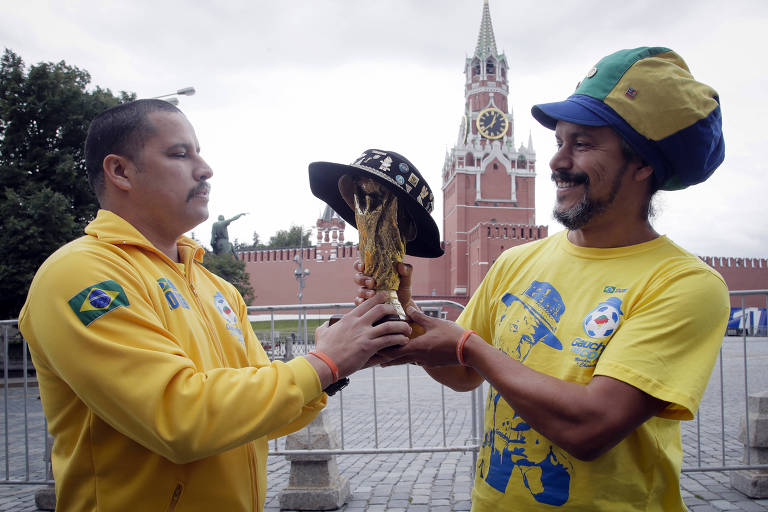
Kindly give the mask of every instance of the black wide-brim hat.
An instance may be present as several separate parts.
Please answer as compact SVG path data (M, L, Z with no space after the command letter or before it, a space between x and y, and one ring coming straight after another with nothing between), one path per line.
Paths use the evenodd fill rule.
M416 238L406 243L405 254L420 257L435 258L443 255L438 228L431 215L434 204L434 196L431 189L415 166L403 156L394 152L375 149L368 149L350 165L327 162L314 162L309 165L309 177L311 190L314 195L325 202L347 222L356 227L355 212L345 201L339 188L339 179L345 175L369 177L387 186L398 198L398 203L409 214L417 229Z

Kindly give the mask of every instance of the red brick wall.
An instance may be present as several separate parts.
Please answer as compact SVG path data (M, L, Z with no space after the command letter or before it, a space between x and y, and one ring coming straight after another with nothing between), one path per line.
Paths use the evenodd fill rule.
M424 299L446 299L465 303L478 286L492 264L505 249L547 236L547 226L526 226L507 224L493 224L485 222L478 225L468 236L469 261L462 257L456 265L464 267L468 275L468 295L455 296L452 289L454 264L451 260L450 242L445 242L446 253L442 258L432 259L408 257L404 260L414 266L413 292L416 297ZM339 246L334 249L329 243L304 250L304 267L311 270L305 284L303 303L352 302L357 292L352 280L354 262L358 259L357 246ZM240 252L238 256L245 262L256 296L253 305L296 304L298 287L294 272L298 267L292 258L299 253L297 249ZM768 290L768 260L753 258L735 258L703 257L702 259L722 275L730 290ZM745 305L749 307L766 307L766 297L761 295L745 297ZM732 307L741 307L741 298L732 297ZM322 259L316 259L319 253Z
M701 257L704 261L720 273L724 279L730 291L745 290L768 290L768 260L761 258L737 258L715 257ZM756 296L745 296L745 305L749 307L766 307L766 296L761 294ZM742 303L741 298L732 296L731 301L732 307L741 307Z
M481 195L483 199L490 199L509 200L511 193L511 181L512 177L506 172L502 164L495 158L488 166L482 176L481 181Z

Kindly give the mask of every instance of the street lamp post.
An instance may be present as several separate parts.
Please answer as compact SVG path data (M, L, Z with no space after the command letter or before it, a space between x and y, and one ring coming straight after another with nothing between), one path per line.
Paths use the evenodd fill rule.
M196 91L194 87L189 86L179 89L172 93L156 96L150 99L163 99L168 102L174 105L178 105L179 100L176 96L184 95L189 96L194 95Z
M303 244L304 230L301 226L300 239L300 252L293 258L298 267L294 271L294 276L297 280L298 284L298 290L297 297L299 306L302 304L303 294L303 290L305 287L305 281L309 276L310 270L303 265ZM303 332L303 341L306 349L307 340L306 312L299 307L297 330L297 334ZM292 356L292 344L290 339L286 345L286 360L290 360ZM302 330L302 315L304 318L304 327Z

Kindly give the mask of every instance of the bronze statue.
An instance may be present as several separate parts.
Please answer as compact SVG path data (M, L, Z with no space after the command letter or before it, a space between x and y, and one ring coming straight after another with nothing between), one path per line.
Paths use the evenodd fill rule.
M241 213L229 219L225 219L223 215L218 215L218 221L213 223L212 230L211 246L214 253L215 254L231 253L235 257L234 249L229 241L228 232L228 224L247 214L245 213Z

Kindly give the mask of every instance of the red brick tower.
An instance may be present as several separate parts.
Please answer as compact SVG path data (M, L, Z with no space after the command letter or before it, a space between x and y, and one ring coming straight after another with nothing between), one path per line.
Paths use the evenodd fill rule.
M485 0L479 34L474 54L465 61L465 106L457 141L445 159L442 184L444 204L443 232L450 265L448 274L451 280L449 292L458 296L470 294L476 289L491 264L503 249L546 236L547 228L535 225L535 200L534 196L535 156L530 136L527 144L515 149L513 117L508 104L509 85L507 79L508 63L503 53L498 53L487 0Z
M326 205L323 215L316 221L317 239L317 245L318 249L316 255L317 260L335 260L337 256L337 248L344 243L344 231L346 223L331 207Z

